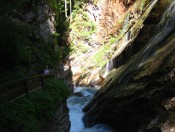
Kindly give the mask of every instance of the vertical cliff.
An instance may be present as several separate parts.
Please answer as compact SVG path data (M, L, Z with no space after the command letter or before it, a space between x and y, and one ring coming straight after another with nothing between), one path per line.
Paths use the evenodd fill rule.
M126 1L118 0L114 1L106 0L100 1L90 1L87 3L83 3L75 2L75 9L73 13L73 17L72 21L70 25L71 31L70 33L72 42L71 46L72 48L72 53L70 57L73 74L73 80L75 84L82 85L93 85L94 80L95 76L104 77L105 72L106 71L102 70L109 60L119 55L127 46L131 44L138 34L143 25L144 20L145 20L151 11L154 6L157 2L157 0L149 1L150 0L134 1Z
M174 125L174 99L175 93L174 89L175 83L175 43L175 33L174 35L175 28L174 24L175 20L175 4L173 0L169 8L166 10L159 23L155 33L152 37L139 52L135 55L124 65L114 70L107 78L108 78L103 85L100 90L93 99L84 109L86 113L84 120L87 126L93 125L97 123L106 123L111 125L116 128L116 131L125 132L148 132L146 131L155 132L170 132L175 130Z
M50 1L44 0L45 1L39 0L20 0L17 2L10 2L2 0L0 3L0 26L1 30L0 32L1 36L0 57L0 66L2 77L0 73L1 78L0 83L3 83L17 79L33 74L39 74L43 73L43 68L44 70L45 65L48 65L50 69L54 69L58 68L59 62L64 60L69 53L69 48L67 44L67 37L68 37L67 33L69 24L64 15L64 1L48 0Z
M99 15L97 21L97 28L96 37L96 41L102 44L109 38L109 35L113 35L121 29L122 29L122 22L126 14L126 13L134 3L136 1L134 0L129 1L123 0L101 0L103 1L98 1L97 5L99 10Z
M66 32L67 32L68 24L63 12L64 10L64 0L59 1L55 0L25 0L11 1L1 0L0 3L0 73L0 84L8 83L12 81L16 81L17 79L26 78L26 86L21 82L20 88L24 86L24 90L29 85L33 86L38 85L34 83L40 83L41 80L37 80L33 81L28 80L28 76L32 76L40 74L43 74L44 69L45 65L48 65L50 70L51 69L57 70L59 62L63 60L68 53L68 51L66 51L67 45L64 44L67 39ZM58 101L63 99L64 90L53 92L55 96L57 96L57 99L54 104L53 100L56 99L51 94L50 96L48 92L45 88L46 91L40 91L33 94L29 94L28 98L23 97L16 101L12 102L1 102L1 121L0 131L4 132L13 131L39 131L39 128L47 127L44 131L53 131L68 132L70 127L69 117L68 113L68 109L65 104L60 107L53 120L49 120L54 124L48 124L51 122L45 122L42 120L50 119L55 110L62 102ZM12 90L11 94L13 95L13 92L19 91L19 88L14 84L15 86L11 88L17 91ZM51 89L57 83L52 83ZM59 69L64 70L63 66ZM56 82L60 83L56 78ZM67 97L64 97L65 102ZM59 92L61 96L57 95ZM2 95L4 92L2 89ZM52 96L54 99L50 98Z

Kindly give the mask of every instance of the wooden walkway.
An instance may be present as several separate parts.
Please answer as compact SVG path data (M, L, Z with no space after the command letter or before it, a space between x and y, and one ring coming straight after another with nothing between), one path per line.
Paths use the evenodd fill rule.
M66 81L70 79L71 77L71 69L68 69L64 71L60 71L54 72L48 75L37 75L24 78L9 82L5 84L0 85L0 102L4 101L8 101L24 95L28 96L29 93L39 88L44 89L44 82L49 78L53 78L62 79Z

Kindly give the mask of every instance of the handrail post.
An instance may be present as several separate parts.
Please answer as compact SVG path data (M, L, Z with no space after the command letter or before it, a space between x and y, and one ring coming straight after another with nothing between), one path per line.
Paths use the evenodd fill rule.
M28 86L28 80L27 77L24 81L25 94L27 98L28 96L29 91Z
M44 89L44 75L41 75L41 87L43 91Z
M59 73L56 71L55 72L55 77L57 80L58 76L57 74Z

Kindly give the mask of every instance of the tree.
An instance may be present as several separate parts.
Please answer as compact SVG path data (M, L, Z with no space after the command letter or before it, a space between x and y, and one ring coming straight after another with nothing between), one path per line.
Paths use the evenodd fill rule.
M67 18L68 17L67 14L67 0L65 0L65 17Z

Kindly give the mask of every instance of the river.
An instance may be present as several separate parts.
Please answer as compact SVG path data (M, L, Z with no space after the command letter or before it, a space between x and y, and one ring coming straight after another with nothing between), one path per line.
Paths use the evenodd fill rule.
M67 99L67 105L69 109L69 113L71 125L70 132L113 132L112 128L110 126L103 124L97 124L91 128L85 128L84 124L82 120L83 116L84 116L84 112L82 110L85 105L92 99L93 95L97 92L97 88L83 87L74 87L74 93L78 93L77 92L82 95L80 96L73 95L71 96Z

